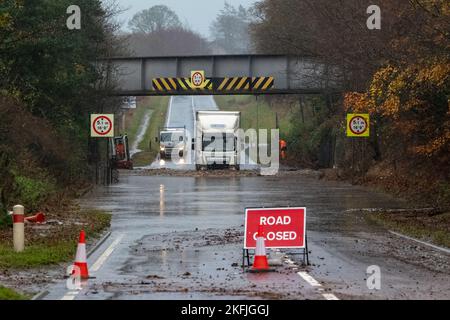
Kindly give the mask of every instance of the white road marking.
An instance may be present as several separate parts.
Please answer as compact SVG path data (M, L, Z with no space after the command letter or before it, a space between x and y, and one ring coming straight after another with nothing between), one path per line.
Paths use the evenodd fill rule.
M296 263L290 259L287 259L286 262L287 263L291 265L292 265Z
M304 272L298 272L297 274L301 277L312 286L318 288L319 293L320 292L323 292L324 290L322 287L322 285L310 275L308 273ZM334 294L330 293L325 293L321 295L327 300L339 300Z
M449 254L450 254L450 249L445 248L434 245L430 243L425 242L411 237L389 230L390 233L402 238L410 240L421 244L435 249L446 253Z
M124 237L123 233L116 238L116 239L103 253L97 260L94 264L90 270L90 271L94 272L98 271L107 259L112 253L123 238ZM76 296L82 291L80 290L76 291L69 291L60 299L63 300L73 300L77 297Z
M328 293L326 294L322 294L323 297L327 300L339 300L334 294Z
M91 271L95 272L99 270L104 263L112 253L120 242L123 239L124 235L120 235L103 253L92 266Z
M80 291L70 291L64 296L63 296L61 300L74 300L77 295L78 295Z
M317 291L321 292L325 291L324 290L321 284L308 273L306 272L297 272L298 275L302 278L310 285L313 287L317 288ZM327 300L340 300L334 294L330 293L323 293L325 294L320 294ZM291 267L296 264L286 255L285 258L285 262L289 264ZM297 268L293 268L293 270L297 270Z
M305 272L298 272L297 274L301 277L312 286L315 287L321 287L322 285L320 283L307 273Z

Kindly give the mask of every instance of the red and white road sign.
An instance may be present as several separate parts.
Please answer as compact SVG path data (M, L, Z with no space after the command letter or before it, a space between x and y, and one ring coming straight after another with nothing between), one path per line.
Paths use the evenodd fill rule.
M305 248L306 218L306 208L302 207L296 208L248 208L245 212L245 224L244 249L252 249L256 248L256 240L259 226L262 226L265 239L265 244L267 248Z
M357 116L353 118L350 123L350 130L351 130L353 134L360 135L364 133L367 129L368 125L364 118Z
M203 71L192 71L191 74L191 84L193 88L203 88L205 81L205 72Z
M91 137L114 137L114 115L112 114L92 114L91 117Z
M347 117L347 136L350 137L369 137L370 135L370 115L368 114L348 114Z

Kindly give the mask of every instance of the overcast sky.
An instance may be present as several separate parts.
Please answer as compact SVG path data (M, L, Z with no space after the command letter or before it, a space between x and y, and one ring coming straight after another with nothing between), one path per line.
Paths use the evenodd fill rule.
M198 32L204 36L209 38L209 27L211 23L215 18L219 12L224 6L225 0L153 0L118 0L118 2L122 8L130 8L117 18L124 24L124 30L128 30L127 26L128 22L133 16L136 13L144 9L147 9L155 5L159 5L164 4L176 12L183 23L187 25L193 30ZM257 0L226 0L226 1L234 6L242 5L247 8Z

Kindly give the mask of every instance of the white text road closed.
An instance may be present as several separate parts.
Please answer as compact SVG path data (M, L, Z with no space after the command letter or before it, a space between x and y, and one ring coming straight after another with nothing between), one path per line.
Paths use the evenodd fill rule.
M252 249L256 247L256 240L259 227L262 227L267 248L305 248L306 209L306 208L250 208L246 209L245 226L245 249Z
M280 231L278 232L265 232L265 239L269 241L277 240L281 241L288 240L295 240L300 235L296 232L290 231L283 231L285 232ZM253 236L253 237L256 242L257 237L257 233L254 233Z

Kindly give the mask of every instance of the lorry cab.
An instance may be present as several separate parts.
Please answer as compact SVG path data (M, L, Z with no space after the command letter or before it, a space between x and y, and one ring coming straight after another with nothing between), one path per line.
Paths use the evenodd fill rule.
M188 142L187 134L185 128L164 128L160 130L159 144L160 142L160 159L171 159L175 157L183 158L187 154Z

